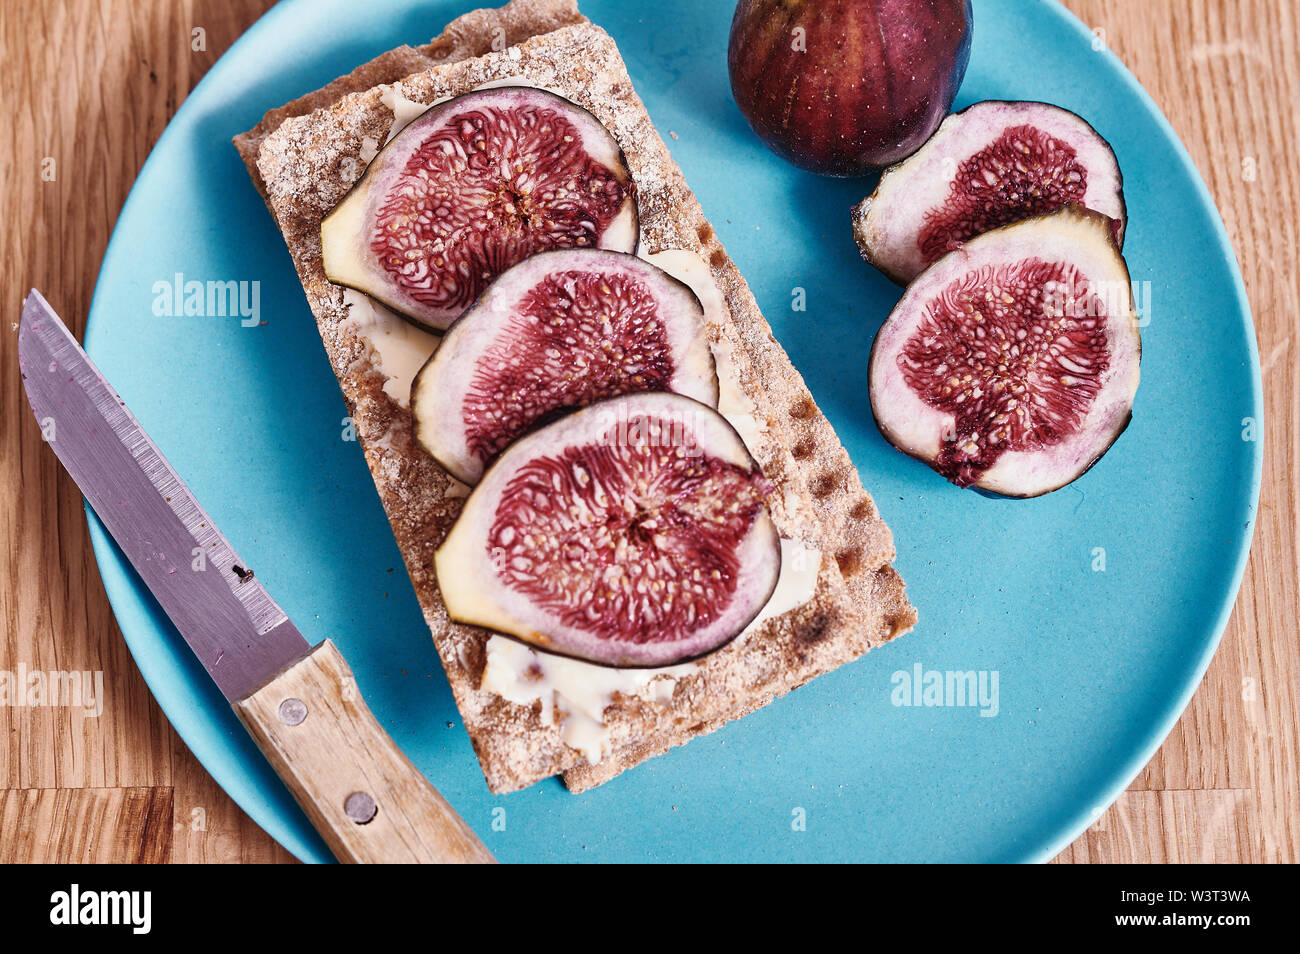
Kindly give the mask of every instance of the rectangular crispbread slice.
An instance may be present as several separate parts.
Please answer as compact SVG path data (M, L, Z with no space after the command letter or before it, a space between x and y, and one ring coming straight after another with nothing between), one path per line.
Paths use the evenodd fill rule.
M613 39L579 14L573 0L514 0L501 9L476 10L458 19L428 46L398 48L267 116L234 141L286 239L455 697L491 790L505 793L558 773L574 792L598 785L631 766L728 722L911 628L917 617L892 566L893 540L838 439L768 327L742 276L724 250L634 91ZM411 442L410 412L387 396L375 357L349 324L342 289L326 281L321 264L319 223L361 174L364 143L383 142L395 118L378 85L397 83L405 97L424 104L468 91L487 81L518 76L564 95L598 116L622 146L637 186L643 249L693 251L707 262L728 312L709 332L717 347L730 350L737 379L763 429L752 451L775 487L771 513L783 535L804 542L822 553L815 595L805 605L773 619L701 661L690 674L678 679L669 700L617 696L604 712L609 752L594 764L563 742L558 724L544 724L541 703L520 705L480 689L488 632L449 622L433 571L433 554L462 506L446 473Z

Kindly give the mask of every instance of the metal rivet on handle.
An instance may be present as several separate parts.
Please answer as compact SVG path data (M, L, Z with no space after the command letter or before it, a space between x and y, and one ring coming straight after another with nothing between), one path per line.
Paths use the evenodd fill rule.
M291 697L283 700L278 709L278 715L281 722L290 726L297 726L304 721L308 713L305 703L300 699Z
M344 807L346 815L356 824L363 825L373 820L377 813L377 806L373 798L367 792L354 792L346 798Z

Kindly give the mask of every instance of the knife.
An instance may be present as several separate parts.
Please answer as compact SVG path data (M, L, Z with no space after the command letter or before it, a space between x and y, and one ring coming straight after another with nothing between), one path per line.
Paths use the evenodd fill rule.
M28 401L51 446L101 520L338 859L345 862L494 863L494 858L474 833L381 728L362 699L350 668L332 640L311 647L237 554L41 294L33 288L24 304L18 339L19 363Z

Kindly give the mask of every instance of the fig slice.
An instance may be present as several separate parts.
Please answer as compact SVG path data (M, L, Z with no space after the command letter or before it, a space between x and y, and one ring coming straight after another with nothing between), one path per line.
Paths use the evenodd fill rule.
M1108 449L1128 424L1139 379L1141 344L1128 270L1116 244L1109 217L1075 206L985 233L939 260L912 283L878 333L870 357L870 401L881 433L898 449L921 460L954 483L1005 496L1032 497L1055 490L1084 474Z
M643 391L674 391L716 407L719 388L702 305L690 288L654 265L632 254L594 249L564 249L536 254L500 275L469 310L453 324L412 385L411 399L416 441L461 482L475 485L491 460L518 437L566 411L621 394Z
M497 459L468 497L461 515L434 557L442 597L452 620L496 630L543 650L608 666L650 668L680 663L714 651L736 637L757 616L774 592L782 565L780 539L765 502L772 489L731 424L710 407L678 394L645 392L607 399L575 412L517 441Z
M899 284L906 284L933 262L977 235L1006 224L1058 210L1068 204L1082 205L1112 219L1117 241L1122 248L1126 216L1119 165L1111 147L1085 120L1066 109L1040 102L983 101L948 117L918 152L884 171L875 192L853 210L853 231L863 257Z
M361 290L419 325L435 331L443 330L473 302L492 278L536 252L554 248L589 247L635 252L639 236L634 184L618 143L591 113L554 93L528 86L503 86L474 91L434 105L414 120L374 157L360 180L321 223L323 265L329 281Z

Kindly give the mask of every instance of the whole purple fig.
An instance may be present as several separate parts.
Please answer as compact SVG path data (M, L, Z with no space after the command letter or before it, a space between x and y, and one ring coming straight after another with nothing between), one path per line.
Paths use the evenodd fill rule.
M733 20L728 51L730 82L739 108L760 138L779 155L809 171L836 176L860 175L903 159L921 146L948 113L966 71L971 45L972 17L970 0L739 0Z

